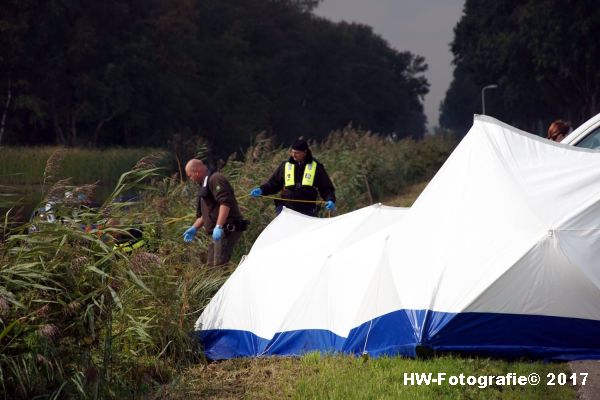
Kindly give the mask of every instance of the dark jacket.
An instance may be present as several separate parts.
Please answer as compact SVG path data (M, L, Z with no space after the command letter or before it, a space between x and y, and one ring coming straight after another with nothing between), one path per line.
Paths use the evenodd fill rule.
M216 224L220 205L225 205L229 207L230 211L226 223L234 223L243 219L239 209L234 193L233 189L225 176L218 172L209 173L209 177L207 183L207 187L201 186L200 189L196 214L197 218L203 216L204 226L207 232L211 234Z
M304 163L300 166L291 156L288 162L294 164L295 188L284 188L284 172L286 162L281 163L267 182L260 186L264 195L272 195L281 191L281 197L285 199L294 199L316 201L318 193L326 201L336 201L334 187L323 165L312 157L311 151L308 151ZM316 215L318 209L315 203L289 202L275 200L275 206L281 206L281 205L307 215ZM305 165L314 161L318 162L314 182L313 187L301 186Z

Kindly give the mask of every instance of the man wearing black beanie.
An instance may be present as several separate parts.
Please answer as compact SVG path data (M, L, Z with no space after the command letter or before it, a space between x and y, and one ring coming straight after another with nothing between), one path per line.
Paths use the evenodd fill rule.
M318 193L326 201L325 208L329 210L335 210L335 189L323 165L314 158L305 140L299 139L292 144L290 158L279 166L268 181L262 185L251 190L250 195L256 197L263 195L272 195L281 191L281 200L275 200L276 212L278 215L284 206L309 216L316 216L318 211L316 202Z

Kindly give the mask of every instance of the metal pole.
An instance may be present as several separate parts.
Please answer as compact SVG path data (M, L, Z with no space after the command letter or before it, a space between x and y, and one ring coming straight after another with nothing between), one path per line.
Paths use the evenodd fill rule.
M488 87L484 87L481 89L481 93L482 109L482 115L485 115L485 89Z
M481 90L482 109L482 115L485 115L485 90L488 89L494 89L498 87L498 85L496 84L489 84L491 85L484 86Z

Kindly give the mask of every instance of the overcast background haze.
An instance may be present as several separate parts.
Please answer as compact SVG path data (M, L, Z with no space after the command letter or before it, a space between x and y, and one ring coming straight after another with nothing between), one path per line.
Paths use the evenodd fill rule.
M382 36L395 50L406 51L425 57L428 68L425 75L430 85L430 92L425 98L424 107L428 122L428 129L438 125L439 107L452 78L453 67L451 63L452 57L449 45L453 38L453 29L462 14L464 0L423 0L419 1L393 0L324 0L315 11L316 14L336 22L343 21L356 22L371 26L374 32Z

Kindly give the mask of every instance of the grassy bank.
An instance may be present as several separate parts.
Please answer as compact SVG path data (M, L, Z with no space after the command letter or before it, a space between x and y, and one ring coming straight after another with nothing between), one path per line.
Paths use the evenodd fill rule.
M425 180L433 174L449 154L456 143L453 138L440 136L428 137L419 143L409 140L394 142L371 133L349 128L331 134L324 143L312 143L312 149L317 158L325 164L337 188L338 206L344 212L382 200L390 196L403 192L407 186ZM101 202L108 196L123 173L130 170L140 158L158 150L142 148L117 148L100 150L76 148L40 147L0 147L0 209L5 209L18 201L28 216L32 209L43 201L52 183L59 179L70 179L70 183L76 185L95 184L94 198ZM274 147L271 140L259 137L255 146L251 147L242 157L233 157L226 163L225 171L237 184L236 189L243 191L266 180L278 164L287 157L287 150ZM168 168L169 174L176 174L180 172L174 155L169 155L163 164ZM198 148L199 152L205 152L205 148ZM56 166L48 171L49 164Z
M121 174L131 169L140 158L157 150L146 148L117 148L102 150L75 148L41 147L0 147L0 184L8 186L25 186L34 187L42 185L44 181L45 172L48 161L53 154L60 159L60 167L54 172L62 176L71 178L75 184L89 183L98 181L100 185L113 187L116 183Z
M139 159L158 150L146 148L131 149L119 148L100 150L77 148L45 147L0 147L0 206L0 218L11 205L19 204L21 214L17 219L24 221L28 220L33 209L42 203L46 197L53 183L58 179L69 179L70 183L74 185L94 184L93 200L102 202L111 193L119 178L125 172L131 170ZM174 160L169 159L164 162L169 166L174 164Z
M286 155L286 149L275 148L269 140L261 139L241 157L229 159L223 170L236 190L242 212L252 222L235 253L234 261L224 268L210 268L204 263L208 237L201 233L194 244L184 244L180 236L193 220L197 188L166 171L155 168L161 157L147 157L122 176L105 202L97 209L79 209L75 215L72 204L58 205L56 212L65 223L44 225L34 234L27 234L30 223L9 228L0 249L0 394L10 399L41 398L354 398L572 398L574 392L568 387L492 387L484 389L462 386L419 387L402 385L403 372L461 373L473 375L535 372L542 374L566 371L563 364L517 363L479 359L444 357L427 360L395 358L365 359L346 356L321 356L315 353L299 358L248 359L206 364L198 345L189 334L197 317L273 216L272 202L247 196L249 189L266 180ZM312 145L315 156L325 164L336 186L340 214L380 200L390 204L411 205L426 181L444 161L455 143L443 137L430 138L422 142L392 142L368 133L350 129L334 133L327 142ZM95 186L69 183L59 161L41 168L47 179L44 197L92 191ZM146 245L133 252L116 251L112 244L131 227L142 228ZM139 193L139 202L122 204L111 200L128 191ZM108 226L109 218L119 222Z
M147 396L176 387L183 390L193 383L179 379L188 368L202 361L202 354L189 334L200 312L273 216L272 201L247 197L249 189L267 180L277 164L287 157L285 149L275 148L269 140L261 139L241 157L229 159L222 171L229 177L238 196L242 213L252 222L235 253L234 261L224 269L209 268L205 263L207 236L199 233L196 243L186 245L180 236L194 219L197 188L167 170L155 169L170 155L145 158L120 177L112 192L99 208L88 209L65 201L56 206L55 213L64 223L36 225L37 231L31 234L31 224L3 224L0 251L0 386L5 398L131 398ZM349 129L333 134L325 143L312 145L316 157L324 162L336 186L339 212L343 213L378 200L388 193L399 193L411 184L430 176L450 152L454 143L439 137L416 143L411 141L395 142L364 132ZM94 193L96 174L70 176L62 160L49 158L36 182L45 181L41 197L67 199L64 193ZM134 226L144 232L145 246L133 252L120 252L112 246ZM114 199L126 192L139 193L136 203L117 203ZM93 163L79 169L95 168ZM83 157L81 163L89 162L89 157ZM103 157L95 163L107 163Z
M521 385L487 385L483 382L473 385L450 384L447 380L441 384L421 385L404 383L405 373L431 373L434 378L440 373L446 373L445 377L464 375L464 383L468 376L506 376L511 372L523 377L535 372L544 380L548 373L570 373L566 364L546 364L539 362L511 362L481 358L464 358L448 356L416 360L397 357L384 357L373 359L349 356L323 356L317 353L312 353L299 358L271 358L232 360L208 365L196 365L185 373L180 386L171 388L171 397L178 399L190 398L219 399L229 398L264 399L295 398L300 399L504 399L576 399L573 386Z

